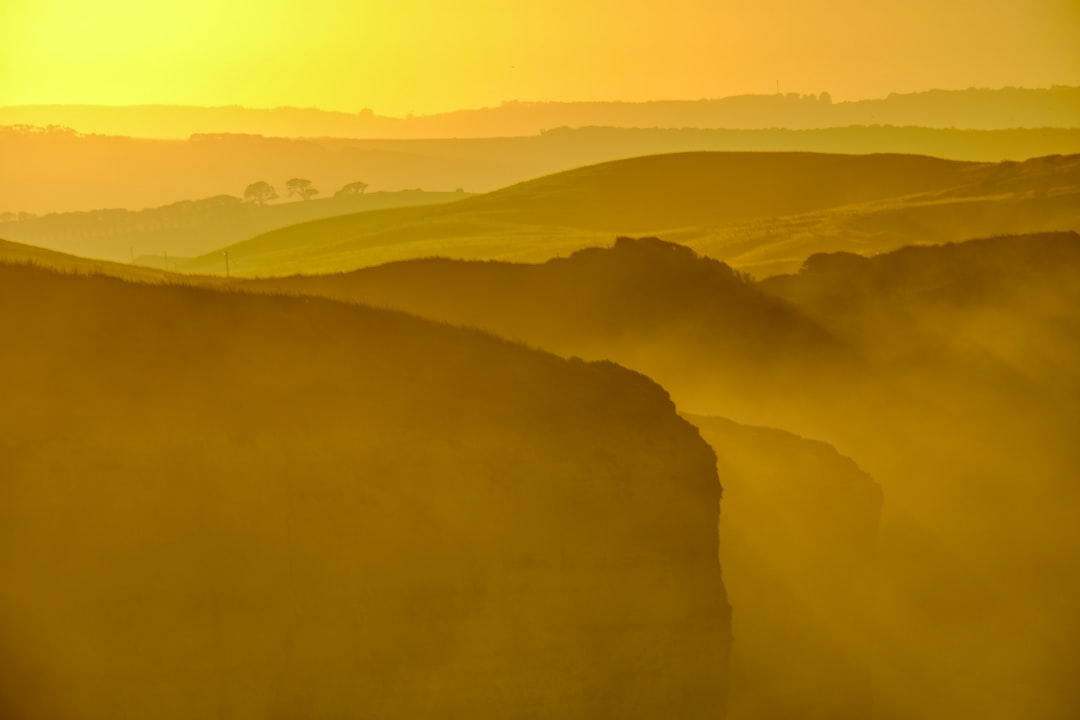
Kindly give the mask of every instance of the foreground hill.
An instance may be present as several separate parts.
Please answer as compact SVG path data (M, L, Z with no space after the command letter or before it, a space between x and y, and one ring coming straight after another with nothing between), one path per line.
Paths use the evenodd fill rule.
M293 273L300 255L306 272L334 272L401 259L439 255L459 258L537 261L601 243L614 234L639 235L660 234L757 274L795 268L813 252L847 250L872 253L915 242L959 240L997 224L997 231L1024 232L1080 227L1080 156L1037 159L1021 163L966 163L909 155L846 156L841 154L764 153L683 153L632 158L560 173L447 205L351 215L282 229L230 247L236 272L248 275ZM221 255L217 252L181 265L180 269L195 272L218 272Z
M730 625L717 557L718 485L714 455L655 383L613 365L565 360L490 337L389 312L313 299L245 295L174 286L155 287L0 264L0 665L0 715L15 718L169 718L342 716L427 717L712 718L722 716Z

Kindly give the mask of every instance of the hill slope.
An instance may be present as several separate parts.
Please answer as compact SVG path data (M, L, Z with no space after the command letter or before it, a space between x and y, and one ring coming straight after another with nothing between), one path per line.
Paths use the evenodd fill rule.
M1080 583L1075 572L1063 570L1080 549L1075 517L1080 508L1080 452L1075 441L1080 411L1080 234L1055 233L979 240L951 245L909 248L870 258L844 253L812 256L798 275L772 278L759 287L789 301L878 367L890 385L851 407L848 418L804 411L819 431L843 444L884 484L889 498L883 535L882 624L878 683L880 701L896 717L926 715L922 697L942 698L941 711L985 716L1066 718L1080 710L1071 680L1080 661L1076 650L1080 627L1071 609L1080 601ZM927 654L934 662L906 664L900 658ZM1010 628L1007 632L986 634L991 626ZM964 669L951 677L940 673L945 668Z
M466 197L463 193L437 193L416 190L354 194L260 206L244 202L238 197L227 195L183 201L164 206L132 211L114 208L86 212L56 213L0 222L0 235L22 242L89 257L125 262L133 258L138 262L165 268L165 256L171 256L169 270L178 259L202 254L249 238L260 233L311 220L378 209L445 202Z
M159 282L171 277L177 280L178 276L147 268L126 264L80 257L31 245L0 239L0 262L10 264L23 264L78 274L100 274L140 282Z
M698 256L690 249L656 239L620 237L610 249L591 248L541 264L462 261L439 259L408 261L343 274L246 281L242 287L263 291L318 295L400 309L431 318L480 327L564 354L593 359L613 358L653 377L663 377L667 388L684 402L704 385L727 402L727 411L740 407L750 388L759 393L781 396L800 387L815 373L857 372L858 360L845 347L786 302L765 294L725 264Z
M654 383L615 366L567 361L487 336L383 311L316 300L223 293L186 287L141 285L0 264L0 627L0 715L21 718L287 716L656 718L671 712L690 719L722 716L730 625L717 556L718 485L713 453Z
M333 272L405 258L440 256L481 259L542 260L598 243L615 234L636 235L661 234L741 267L776 269L796 265L813 252L839 250L880 251L915 242L966 238L992 220L1008 219L1007 231L1067 229L1080 223L1080 155L1008 164L965 163L918 156L894 155L859 156L765 152L761 153L686 153L640 157L592 166L553 175L447 205L348 216L299 225L263 235L229 248L238 273L268 275L295 271L297 254L302 256L306 272ZM213 272L221 265L219 252L182 264L183 271Z

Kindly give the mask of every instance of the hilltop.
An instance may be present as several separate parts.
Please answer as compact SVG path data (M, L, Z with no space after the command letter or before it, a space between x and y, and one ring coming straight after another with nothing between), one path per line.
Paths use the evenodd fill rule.
M982 232L1029 232L1080 227L1080 156L1039 158L1020 163L969 163L909 155L849 155L763 152L759 153L682 153L632 158L566 171L446 205L349 215L268 233L228 248L238 274L269 275L296 272L296 254L303 257L305 272L332 272L408 258L431 256L537 262L605 241L613 235L661 235L760 276L793 269L814 252L845 250L877 252L912 243L960 240ZM213 254L184 263L179 269L195 272L217 272L221 255Z
M718 560L717 522L720 494L715 455L654 382L614 365L566 360L493 337L392 312L319 300L137 284L0 263L0 617L0 707L10 717L194 718L233 712L255 716L341 715L410 718L444 712L481 717L656 718L676 707L681 717L722 717L731 629Z

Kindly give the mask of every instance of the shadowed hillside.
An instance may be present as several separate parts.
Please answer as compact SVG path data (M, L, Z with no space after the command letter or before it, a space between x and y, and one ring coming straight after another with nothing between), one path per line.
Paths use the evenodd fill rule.
M652 381L607 363L568 361L487 336L384 311L311 299L233 294L183 287L155 287L0 264L0 613L0 713L7 717L69 718L322 717L638 718L723 716L729 634L727 605L717 560L718 483L713 453Z
M875 541L882 500L881 489L851 461L826 444L768 428L747 427L721 418L688 416L717 453L719 470L724 479L724 509L721 521L721 559L734 611L729 709L731 718L770 720L784 717L837 720L870 717L873 705L870 667L875 616Z
M1024 163L966 163L906 155L851 156L802 153L684 153L633 158L560 173L447 205L351 215L282 229L230 247L236 272L246 275L295 273L297 253L302 256L305 272L333 272L402 259L432 256L539 261L603 242L612 235L662 234L714 257L753 271L793 269L813 252L843 250L875 252L917 242L963 239L980 230L1024 232L1072 228L1080 223L1080 156L1035 159ZM219 272L220 252L180 265L181 271Z
M1073 232L1003 238L904 250L870 258L849 254L815 255L798 275L752 283L721 264L659 241L621 241L610 250L592 250L534 267L432 260L403 263L337 276L267 280L247 287L360 299L495 330L561 353L611 359L654 376L685 411L731 417L743 423L780 427L830 442L868 471L885 489L874 663L875 715L885 718L1072 718L1078 706L1072 689L1080 628L1071 609L1080 604L1080 583L1070 567L1080 550L1077 428L1080 424L1080 301L1080 236Z
M787 300L835 336L857 347L860 354L876 363L906 372L906 393L933 394L942 382L965 388L982 397L988 393L1013 399L1021 408L1044 400L1071 412L1080 407L1080 253L1080 234L1072 232L1021 236L1004 236L941 246L911 247L869 258L847 253L811 255L797 275L777 276L758 284L768 293Z
M1079 709L1073 680L1080 661L1076 649L1080 631L1073 608L1080 602L1080 579L1068 567L1080 549L1075 517L1080 508L1080 453L1076 441L1080 418L1080 237L1075 232L995 238L952 245L907 249L871 258L842 254L812 256L798 275L771 279L761 287L790 301L887 372L891 387L872 414L868 408L854 418L819 418L815 426L830 425L829 436L838 437L885 486L889 499L882 545L887 570L882 580L882 669L877 687L884 718L927 713L919 698L944 697L957 714L978 706L983 716L1068 718ZM1008 626L1003 634L987 629Z

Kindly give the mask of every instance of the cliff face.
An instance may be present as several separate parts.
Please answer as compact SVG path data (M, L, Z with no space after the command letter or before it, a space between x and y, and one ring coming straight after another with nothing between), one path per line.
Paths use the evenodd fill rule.
M716 452L725 493L721 525L721 560L734 609L730 707L731 717L744 720L789 717L826 720L866 718L872 714L870 665L874 615L875 542L882 503L882 491L864 471L829 445L777 430L745 426L717 417L688 416Z
M0 639L0 714L14 718L409 717L714 718L723 716L730 634L728 605L717 559L718 484L714 454L652 381L608 363L567 361L487 336L378 310L296 298L232 295L181 287L150 287L0 265Z

